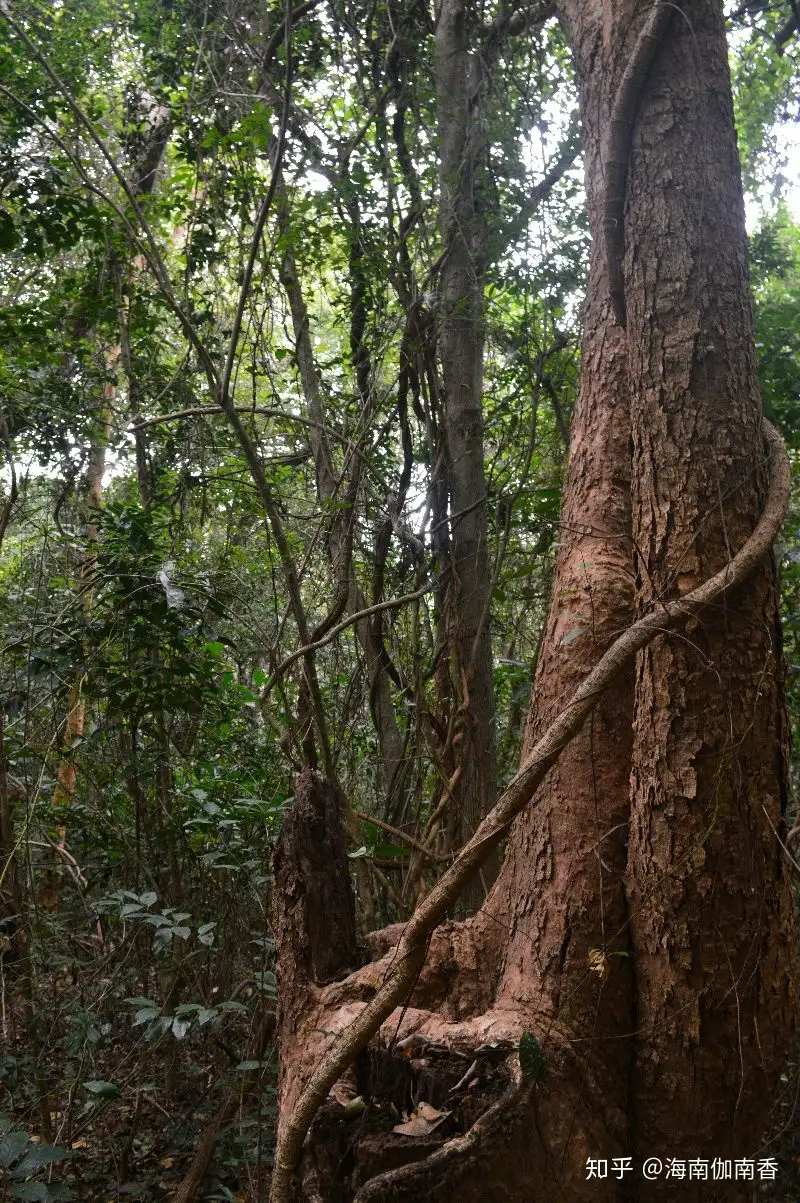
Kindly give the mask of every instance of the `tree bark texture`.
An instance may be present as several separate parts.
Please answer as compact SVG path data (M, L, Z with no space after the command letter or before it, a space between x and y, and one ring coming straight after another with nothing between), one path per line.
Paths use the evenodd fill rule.
M792 914L784 864L774 833L784 820L786 775L775 571L772 562L740 592L687 627L684 640L660 639L640 654L636 675L628 884L637 987L637 1023L651 1035L637 1047L632 1092L636 1148L663 1147L665 1131L724 1155L746 1146L763 1125L770 1099L765 1086L777 1080L794 1011ZM634 134L627 213L625 261L633 451L633 523L638 602L646 608L686 591L716 571L745 541L763 504L765 486L760 437L760 410L747 279L745 228L721 6L697 2L686 11L691 23L675 19L653 63Z
M580 681L637 614L665 614L665 627L606 692L513 827L499 879L477 916L435 930L405 1007L388 1016L348 1086L367 1101L367 1110L348 1131L345 1079L322 1108L305 1147L304 1164L317 1166L305 1199L527 1203L541 1193L570 1202L674 1199L674 1179L643 1180L643 1159L756 1157L793 1035L796 1011L794 929L786 862L776 835L784 830L787 770L774 562L768 557L721 600L666 634L666 607L723 568L747 542L765 503L766 466L746 275L744 216L720 2L690 0L665 28L624 116L631 124L619 264L609 264L606 237L609 128L620 115L618 93L653 8L639 0L564 0L558 7L575 56L584 128L588 210L593 239L579 397L575 413L553 594L526 730L523 763ZM281 1130L318 1057L376 994L403 948L399 928L369 938L366 965L299 1004L304 1051L283 1072ZM445 1085L433 1105L452 1111L447 1123L406 1144L403 1166L388 1124L387 1064L406 1066L405 1111L436 1093L425 1074ZM752 1183L686 1180L678 1188L684 1200L750 1200ZM633 1173L625 1179L586 1179L586 1158L632 1157ZM525 1080L514 1055L523 1032L536 1036L546 1073ZM318 1172L334 1130L340 1142L337 1172ZM452 1085L450 1056L464 1058L465 1075ZM623 306L611 296L616 277L622 281Z
M484 341L483 278L485 267L485 225L475 203L477 160L481 142L480 99L482 83L479 57L469 53L464 0L443 0L437 22L435 60L440 156L440 228L443 252L440 280L440 322L438 346L443 383L442 398L450 536L444 600L445 643L451 651L450 688L458 701L457 738L451 740L459 773L451 790L450 835L455 848L464 845L493 801L496 789L494 693L489 615L492 577L487 544L487 504L484 468L482 397ZM465 910L474 910L484 897L479 880L470 884L462 900Z

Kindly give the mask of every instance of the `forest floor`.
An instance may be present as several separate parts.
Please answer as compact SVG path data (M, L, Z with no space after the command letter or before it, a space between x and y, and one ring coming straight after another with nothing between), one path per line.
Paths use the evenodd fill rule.
M118 1026L114 1039L98 1039L90 1058L70 1057L67 1037L58 1025L42 1036L43 1048L35 1064L21 1041L5 1040L0 1043L0 1203L20 1199L82 1203L160 1203L173 1198L189 1172L201 1141L219 1126L208 1169L192 1197L199 1203L245 1203L264 1198L264 1182L270 1171L274 1138L274 1096L275 1066L268 1051L262 1063L244 1061L238 1050L248 1048L247 1016L235 1016L222 1034L196 1027L183 1039L148 1043L137 1028ZM51 1121L51 1140L43 1133L40 1099L43 1085L47 1088Z
M98 1040L88 1060L70 1055L67 1029L56 1025L44 1035L38 1087L48 1084L53 1142L61 1159L36 1169L48 1157L40 1117L36 1069L33 1059L7 1039L0 1045L0 1203L25 1198L53 1203L70 1198L76 1203L164 1203L178 1199L183 1203L256 1203L266 1198L274 1138L275 1061L268 1050L261 1062L240 1061L240 1050L248 1047L250 1017L241 1012L221 1032L195 1026L182 1040L145 1041L139 1028L118 1024L116 1038ZM761 1182L755 1197L768 1203L800 1203L800 1045L786 1069L782 1096L776 1100L771 1132L757 1156L774 1158L780 1167L775 1182ZM219 1130L204 1174L197 1176L194 1192L175 1195L188 1176L203 1140L209 1147L215 1126ZM61 1015L68 1013L67 999L61 997ZM4 1008L2 1019L8 1026L10 1013ZM31 1162L30 1175L19 1172ZM101 1093L86 1090L87 1081Z

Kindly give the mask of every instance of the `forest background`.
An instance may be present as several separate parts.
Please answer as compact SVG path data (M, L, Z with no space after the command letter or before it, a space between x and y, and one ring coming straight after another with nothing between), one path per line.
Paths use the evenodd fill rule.
M462 421L443 396L443 296L452 267L442 241L441 126L433 64L434 16L423 3L308 0L291 11L244 1L3 4L0 13L0 435L4 459L0 516L0 1024L0 1167L12 1199L264 1198L275 1136L275 961L272 857L298 772L312 768L338 784L347 803L348 856L363 931L407 918L515 772L560 542L559 514L579 368L588 243L573 63L548 5L474 5L468 15L480 55L480 118L470 153L480 270L482 432L451 454ZM763 404L796 459L800 446L800 237L779 129L798 120L800 37L794 4L743 3L727 13L738 137L750 217L750 269ZM795 491L778 550L791 743L789 827L797 814L800 696L800 505ZM472 880L455 913L468 914L482 902L496 865ZM484 539L485 567L473 590L463 588L476 540ZM790 1065L783 1106L800 1081Z

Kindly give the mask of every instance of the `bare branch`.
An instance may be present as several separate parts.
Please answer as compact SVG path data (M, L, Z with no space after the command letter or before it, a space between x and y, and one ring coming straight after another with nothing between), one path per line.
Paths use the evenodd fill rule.
M274 671L264 687L264 694L268 694L276 682L294 662L315 652L328 644L349 627L379 612L397 608L410 603L435 590L436 585L429 584L413 592L394 599L387 600L354 612L335 626L322 637L302 647L284 659Z
M427 859L436 862L448 862L452 860L455 854L439 855L433 852L422 843L409 834L394 826L385 822L374 816L361 811L353 811L354 816L364 822L373 824L387 833L392 835L411 846Z
M286 39L287 26L285 21L273 33L265 49L261 66L262 71L266 71L270 64L274 55ZM295 26L302 17L318 6L321 0L306 0L306 2L299 5L291 14L291 29Z
M557 156L548 168L543 178L530 189L526 200L515 215L502 230L502 237L499 241L502 246L506 246L520 236L533 217L550 196L557 184L574 164L581 152L581 141L579 116L577 111L572 114L566 136Z
M304 416L292 414L278 408L248 405L246 406L233 406L237 413L263 416L278 419L310 428L319 428L324 430L328 437L332 438L349 448L353 446L352 440L325 424ZM130 428L134 433L145 428L195 416L215 416L224 414L222 407L213 405L201 405L170 412L156 417L143 419L133 424Z

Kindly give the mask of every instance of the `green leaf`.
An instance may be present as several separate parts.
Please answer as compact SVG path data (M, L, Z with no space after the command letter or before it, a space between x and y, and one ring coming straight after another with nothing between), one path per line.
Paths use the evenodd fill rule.
M277 992L277 987L276 978L273 971L265 970L256 976L256 980L257 984L262 991L270 997L275 997Z
M103 1098L116 1098L121 1096L121 1090L117 1085L111 1082L102 1080L92 1080L83 1083L84 1088L92 1095Z
M5 1135L0 1143L0 1166L8 1168L23 1154L29 1142L29 1137L24 1131L14 1130Z
M10 1199L35 1200L43 1200L47 1203L66 1203L73 1198L72 1190L63 1185L58 1183L40 1183L28 1182L13 1185L10 1192Z
M71 1153L65 1149L53 1146L31 1143L21 1161L15 1167L15 1174L28 1174L44 1166L69 1159Z
M132 1026L139 1026L150 1021L158 1015L159 1011L154 1007L150 1006L139 1010L134 1014Z
M538 1085L544 1078L546 1074L546 1064L541 1046L535 1036L528 1032L523 1032L520 1038L519 1049L519 1057L523 1080Z
M48 1185L41 1183L28 1182L30 1183L15 1184L12 1188L10 1194L10 1199L45 1201L45 1203L53 1197L50 1193Z

